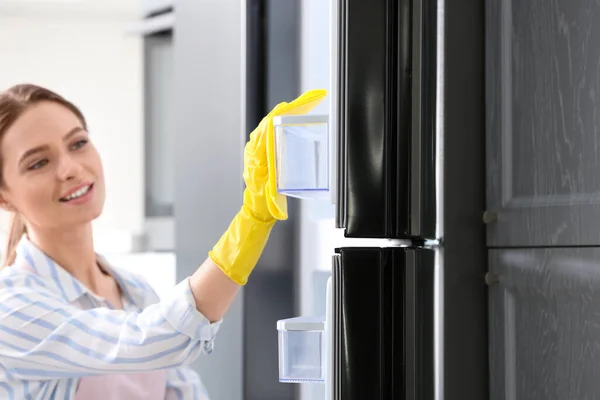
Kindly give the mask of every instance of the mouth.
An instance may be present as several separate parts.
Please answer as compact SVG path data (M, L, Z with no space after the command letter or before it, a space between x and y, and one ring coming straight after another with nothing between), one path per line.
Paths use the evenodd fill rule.
M62 202L69 202L80 198L84 196L89 193L92 189L94 185L92 184L89 184L81 186L74 191L67 195L60 198L59 201Z

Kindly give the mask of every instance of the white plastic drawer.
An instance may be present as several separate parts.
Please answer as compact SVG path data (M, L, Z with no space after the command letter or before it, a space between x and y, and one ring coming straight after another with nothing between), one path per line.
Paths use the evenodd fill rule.
M330 199L330 193L330 145L327 115L291 115L289 116L279 116L274 118L277 183L277 192L293 197L307 199Z
M280 382L289 383L325 383L325 354L324 317L298 317L278 321L277 326L278 330L279 362L279 376Z

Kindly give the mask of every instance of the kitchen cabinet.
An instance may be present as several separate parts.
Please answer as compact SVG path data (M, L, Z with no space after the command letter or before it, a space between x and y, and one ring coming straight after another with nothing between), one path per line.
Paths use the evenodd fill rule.
M486 22L487 157L487 194L488 246L545 246L600 245L600 150L600 75L597 68L600 63L600 3L578 0L534 1L488 0Z
M490 287L489 295L490 319L489 339L490 347L490 400L541 400L592 399L600 392L600 352L600 270L598 262L600 258L600 248L540 248L536 249L499 249L490 251L489 263L490 269L498 278L498 283Z

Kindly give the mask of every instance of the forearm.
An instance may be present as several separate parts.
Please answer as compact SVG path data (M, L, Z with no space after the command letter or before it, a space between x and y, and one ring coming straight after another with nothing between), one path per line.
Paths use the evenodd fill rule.
M188 280L180 283L158 303L144 306L142 311L124 310L105 308L83 309L65 302L61 296L49 290L43 279L31 272L22 272L17 270L0 278L0 303L8 312L0 312L0 324L3 344L0 348L0 359L13 379L28 380L42 380L78 377L88 375L129 373L174 368L193 361L201 351L210 353L219 324L211 324L196 308L195 300Z
M276 115L291 114L303 114L308 112L325 98L327 92L323 90L314 90L305 93L290 103L280 103L267 115L250 135L250 139L244 150L244 171L243 176L246 186L243 197L243 205L227 230L209 253L209 257L190 278L190 285L198 310L210 321L219 321L231 305L241 286L245 284L261 255L276 220L287 220L287 202L285 196L277 193L275 182L274 139L272 120Z
M205 316L209 321L214 322L222 319L234 300L241 287L227 276L210 258L207 258L190 278L190 286L195 299L197 310Z
M209 253L209 257L190 278L190 287L196 302L197 310L205 316L209 321L217 321L221 319L230 307L241 286L245 284L249 276L256 265L266 244L275 220L269 221L261 221L255 218L246 206L242 206L240 212L235 216L227 230Z

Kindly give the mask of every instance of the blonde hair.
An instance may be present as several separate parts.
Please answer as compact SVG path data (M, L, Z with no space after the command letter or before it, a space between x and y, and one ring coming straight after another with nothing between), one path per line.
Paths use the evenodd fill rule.
M0 145L3 138L7 131L28 108L36 104L43 102L53 102L61 105L65 107L75 114L80 120L84 129L88 129L84 116L76 106L59 95L45 88L30 84L18 84L0 93ZM20 239L26 232L26 226L22 215L14 211L10 221L10 226L4 254L4 258L1 267L5 267L14 263L16 256L16 248ZM5 184L2 174L2 159L0 156L0 186L4 186Z

